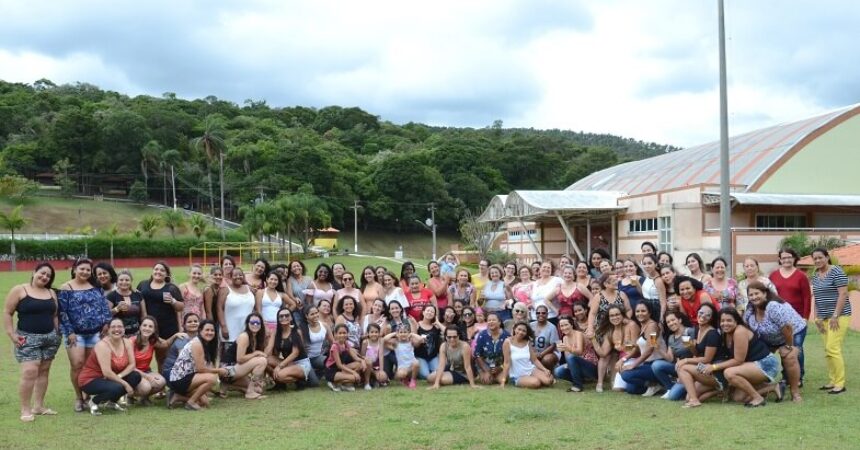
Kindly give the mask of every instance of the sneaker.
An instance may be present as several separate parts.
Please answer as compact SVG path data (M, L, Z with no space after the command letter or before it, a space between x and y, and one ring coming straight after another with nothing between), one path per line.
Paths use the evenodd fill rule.
M669 392L667 392L660 397L660 398L666 400L670 399L669 398Z
M649 397L653 396L659 392L661 388L659 387L661 386L649 386L646 391L646 392L641 395L644 397Z
M373 389L370 384L365 384L364 389L364 390L369 391Z
M415 389L417 386L417 384L415 380L413 379L411 379L408 384L407 387L410 389Z
M327 386L334 392L341 392L341 388L340 387L335 385L331 382L327 382Z
M109 409L112 409L119 412L124 412L127 410L118 404L119 403L113 402L105 402L105 407Z
M348 384L341 386L341 389L348 392L354 392L355 390L355 389L354 385Z
M88 403L88 407L91 415L95 416L99 416L102 414L97 404L91 399L89 399Z

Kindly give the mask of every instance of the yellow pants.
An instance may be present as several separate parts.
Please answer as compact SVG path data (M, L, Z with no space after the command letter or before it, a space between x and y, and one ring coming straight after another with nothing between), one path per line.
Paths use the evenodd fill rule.
M828 370L829 382L828 384L840 389L845 386L845 366L842 352L844 339L849 327L850 321L850 316L838 316L838 330L831 330L829 324L829 319L824 321L825 331L823 335L823 339L825 347L825 354Z

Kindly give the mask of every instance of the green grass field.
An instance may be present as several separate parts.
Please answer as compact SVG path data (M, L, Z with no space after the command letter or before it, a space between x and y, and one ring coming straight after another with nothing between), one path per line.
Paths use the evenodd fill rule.
M566 382L538 391L491 387L474 390L460 386L428 391L423 381L415 391L396 386L370 392L334 393L321 388L275 393L261 401L247 401L236 394L225 400L215 400L210 411L193 413L182 410L167 411L161 402L150 408L133 407L128 413L105 413L101 418L72 412L73 393L68 378L68 361L62 348L52 369L47 405L61 412L57 417L38 417L35 423L20 423L17 390L19 368L12 355L11 342L3 335L0 345L0 448L378 448L477 448L481 449L550 448L796 448L857 447L860 416L857 382L860 357L860 333L849 333L844 352L848 367L848 392L835 397L815 390L826 381L822 344L819 334L811 333L807 340L807 386L802 404L782 403L749 410L740 405L710 402L695 410L683 410L680 403L609 392L597 394L590 385L583 394L568 394ZM0 290L4 296L12 285L27 281L29 273L0 273ZM353 270L380 260L356 258L330 258L327 262L342 260ZM135 270L136 280L147 276L148 270ZM185 268L174 269L179 279L184 279ZM318 260L308 260L307 264L314 268Z

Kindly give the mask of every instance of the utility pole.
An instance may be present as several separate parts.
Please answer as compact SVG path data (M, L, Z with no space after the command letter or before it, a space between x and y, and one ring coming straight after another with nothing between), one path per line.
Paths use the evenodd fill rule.
M224 203L224 189L223 164L224 158L223 151L219 150L219 170L220 206L220 214L221 222L220 227L221 235L221 239L223 242L225 238Z
M730 274L734 273L732 249L731 214L730 183L729 136L728 136L726 59L724 5L723 0L718 0L719 56L720 116L720 247L722 256L728 261L727 267Z
M172 187L173 203L173 210L176 211L177 209L176 191L175 186L175 176L174 167L175 166L171 165L171 183Z
M432 260L436 261L437 257L437 251L436 230L437 228L435 220L435 204L430 202L430 207L428 208L431 213L431 217L430 221L431 221L432 243L433 248L432 255Z
M357 237L358 221L358 217L357 212L360 207L358 199L354 199L354 205L350 209L354 209L354 248L353 253L358 253L358 242Z

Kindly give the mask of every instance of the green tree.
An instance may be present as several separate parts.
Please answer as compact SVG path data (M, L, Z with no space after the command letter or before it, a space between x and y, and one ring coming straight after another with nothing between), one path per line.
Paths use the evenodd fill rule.
M224 237L224 154L226 151L226 142L224 136L224 120L222 116L213 114L206 117L203 129L201 136L192 140L192 144L195 148L202 149L210 167L217 160L219 168L220 210L221 223L220 226L222 240ZM214 198L211 191L211 168L209 174L210 198ZM214 204L210 207L214 212Z
M208 225L204 216L200 214L192 214L188 219L188 225L190 229L199 240L205 233Z
M131 184L128 198L132 201L138 203L146 203L147 199L147 190L144 183L138 180Z
M138 226L141 232L147 235L148 238L152 239L157 231L158 231L162 224L159 216L149 214L142 216L139 220Z
M73 178L68 173L73 170L73 166L67 158L63 158L55 163L53 166L54 174L54 182L59 186L62 193L66 195L72 195L76 190L77 185Z
M565 186L572 184L581 179L593 173L615 165L619 162L618 158L615 152L607 148L594 147L588 149L582 154L573 159L567 166L568 168L562 178Z
M35 194L39 189L38 183L29 180L23 177L15 175L7 175L0 178L0 197L5 198L15 199L19 201L28 196Z
M144 179L144 187L148 197L148 185L149 173L152 166L158 165L162 151L160 144L154 140L150 140L140 149L140 169Z
M184 229L185 225L185 220L184 215L181 211L170 209L166 209L161 212L160 219L161 224L169 229L171 234L171 237L175 239L175 231Z
M0 225L4 229L9 230L11 234L11 243L12 271L17 271L16 262L15 231L23 228L27 223L27 219L24 218L23 213L23 205L20 205L12 209L8 214L0 211Z
M118 224L114 221L109 228L103 231L103 234L109 239L110 243L110 262L112 266L114 263L114 242L115 238L119 236L120 230Z

